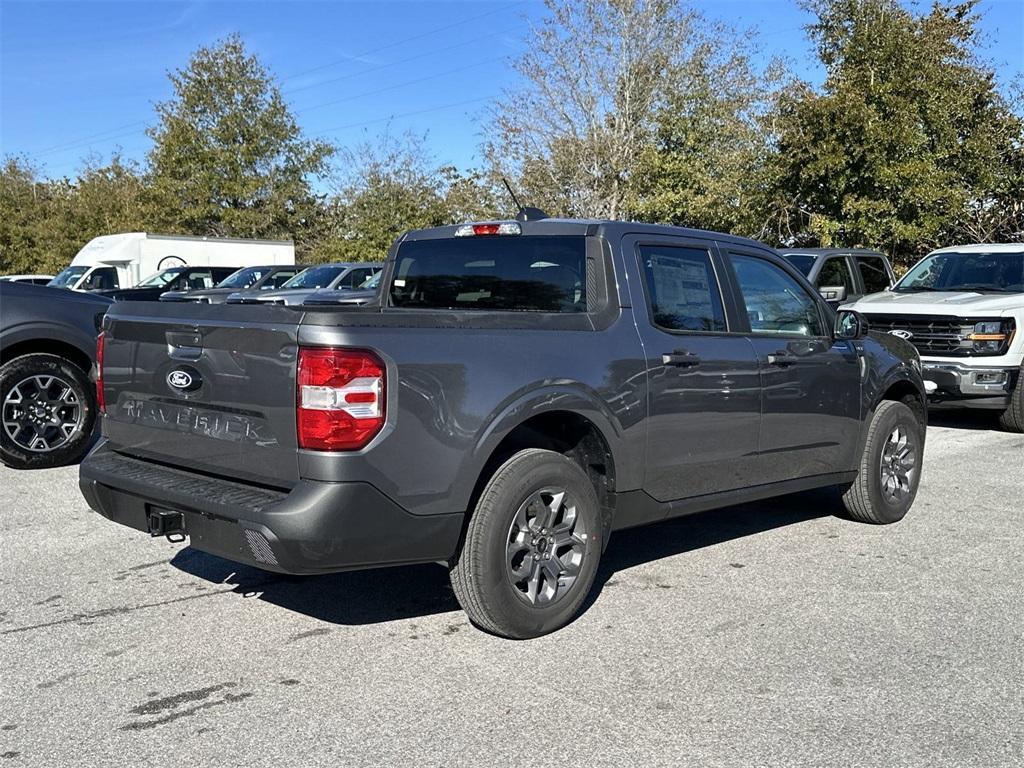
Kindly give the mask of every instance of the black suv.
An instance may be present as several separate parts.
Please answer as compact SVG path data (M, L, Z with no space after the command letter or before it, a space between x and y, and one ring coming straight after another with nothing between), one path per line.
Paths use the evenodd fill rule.
M102 442L81 466L81 487L91 507L111 520L150 534L187 536L196 548L272 571L303 574L419 562L448 562L455 594L476 625L507 637L532 638L570 622L586 600L609 536L616 530L707 509L824 486L840 486L848 513L865 522L893 523L907 514L918 488L925 435L925 396L917 351L896 336L872 336L858 313L833 311L794 267L761 243L716 233L635 223L540 219L486 222L409 232L394 244L384 269L379 300L365 306L197 305L163 303L115 305L105 318L99 387L106 405Z

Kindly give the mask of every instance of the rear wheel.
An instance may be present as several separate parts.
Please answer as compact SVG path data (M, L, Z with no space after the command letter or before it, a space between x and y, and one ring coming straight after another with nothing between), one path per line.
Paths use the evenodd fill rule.
M47 354L31 354L16 358L0 367L0 457L6 465L19 469L47 468L79 461L87 450L95 419L95 401L92 387L86 373L64 358Z
M533 638L558 629L573 620L586 598L594 581L602 548L602 524L598 497L588 477L576 463L553 451L530 449L515 454L496 471L481 494L469 523L461 551L451 568L451 580L457 599L475 625L495 634L514 639Z
M901 520L912 506L919 486L923 455L924 431L913 410L903 402L885 401L878 405L870 425L856 480L843 491L843 502L850 515L859 521L878 524L889 524Z
M1008 407L1000 416L1000 425L1006 430L1019 433L1024 432L1024 365L1018 375L1016 385L1010 396L1010 403Z

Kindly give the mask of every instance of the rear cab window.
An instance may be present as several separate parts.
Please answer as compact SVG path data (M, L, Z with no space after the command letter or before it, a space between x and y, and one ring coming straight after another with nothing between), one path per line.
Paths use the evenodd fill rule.
M579 314L588 312L587 277L587 238L583 236L529 235L504 235L415 240L406 241L399 247L389 292L391 306L398 308Z

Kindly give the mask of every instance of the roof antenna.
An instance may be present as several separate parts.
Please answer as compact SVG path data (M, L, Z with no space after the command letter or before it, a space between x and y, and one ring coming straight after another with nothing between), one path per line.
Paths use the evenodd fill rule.
M539 220L549 218L548 214L538 208L526 206L522 206L506 177L502 176L502 181L517 209L516 220L522 222Z

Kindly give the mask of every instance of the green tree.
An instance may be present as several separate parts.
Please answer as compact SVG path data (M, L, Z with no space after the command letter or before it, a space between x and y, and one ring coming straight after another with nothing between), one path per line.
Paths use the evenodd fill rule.
M779 77L781 66L773 62L766 73L759 72L751 63L752 36L738 37L725 28L715 27L711 39L700 43L667 82L663 105L656 112L651 143L640 154L634 175L630 214L639 219L730 232L754 237L761 236L764 218L766 167L769 150L766 116L772 102L774 80ZM714 41L727 38L734 42L726 49Z
M311 178L324 173L332 148L328 143L305 139L271 75L255 56L248 53L239 36L231 36L214 46L197 50L186 68L170 74L175 96L156 105L159 124L148 132L155 144L149 156L150 208L153 220L161 230L187 234L262 238L294 238L301 254L316 232L320 201L311 189Z
M1022 229L1020 202L1024 124L998 90L993 69L979 58L977 0L950 5L937 3L921 15L893 0L808 0L804 6L816 16L808 30L827 75L820 92L803 83L794 83L780 94L776 116L777 148L773 163L770 226L781 241L882 247L903 262L938 244L1007 238Z
M546 208L552 214L614 218L626 216L632 174L652 137L656 112L664 104L665 80L690 50L696 15L675 0L545 0L549 15L529 33L526 52L513 63L522 79L498 103L488 128L486 154L495 175L515 179L525 203Z
M316 247L317 260L380 261L396 237L410 229L440 226L470 219L488 218L496 214L493 191L480 173L463 174L451 166L437 167L426 148L425 137L410 133L395 137L387 133L375 140L341 151L339 167L343 169L337 180L338 193L330 199L324 219L326 226Z
M89 240L96 236L113 232L145 230L146 224L143 207L143 183L139 169L116 154L105 165L95 158L88 159L74 182L68 179L41 179L37 169L24 158L8 157L0 171L0 272L56 272L64 268L77 251Z

